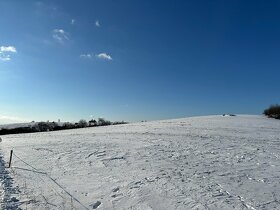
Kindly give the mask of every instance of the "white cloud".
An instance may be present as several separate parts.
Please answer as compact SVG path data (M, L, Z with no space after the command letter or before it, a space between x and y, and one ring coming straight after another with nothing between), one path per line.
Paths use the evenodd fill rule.
M93 58L93 55L89 53L85 54L81 54L80 56L81 58L85 58L89 59Z
M111 56L105 53L102 53L94 55L93 53L84 53L86 54L82 54L81 53L80 58L88 59L92 59L95 58L105 60L113 60Z
M74 25L76 21L75 19L72 19L71 22L72 25Z
M95 22L95 26L98 27L100 27L101 26L99 21L97 19Z
M11 54L17 53L17 51L15 47L13 46L0 46L0 60L3 61L10 61L11 59Z
M6 55L0 54L0 60L3 61L10 61L11 59L9 55Z
M60 43L64 43L65 41L69 40L69 36L67 32L66 32L62 29L54 29L53 32L52 37L57 41Z
M99 59L108 60L113 60L111 56L105 53L101 53L95 56Z
M1 46L0 49L1 52L9 52L16 53L17 52L15 47L13 46Z

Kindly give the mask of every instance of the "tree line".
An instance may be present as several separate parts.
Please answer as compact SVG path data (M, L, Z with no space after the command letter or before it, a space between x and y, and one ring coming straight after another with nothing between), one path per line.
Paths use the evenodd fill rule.
M268 108L264 110L263 114L271 118L280 119L280 105L276 104L277 105L272 105Z
M89 121L82 119L79 121L74 123L70 122L61 123L53 122L41 122L30 124L31 125L26 124L26 126L22 125L23 126L12 128L2 128L0 131L0 135L14 134L25 133L42 132L51 131L55 131L69 129L73 129L91 127L103 126L114 125L123 124L127 124L127 122L121 121L112 122L103 118L98 118L98 120L93 119Z

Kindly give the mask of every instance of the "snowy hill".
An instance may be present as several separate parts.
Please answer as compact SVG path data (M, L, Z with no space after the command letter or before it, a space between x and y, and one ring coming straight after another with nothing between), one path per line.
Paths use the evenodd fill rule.
M218 116L196 117L180 119L112 126L59 131L55 132L38 133L3 136L0 145L1 152L5 161L9 160L9 152L13 147L15 156L13 158L12 169L6 169L9 174L2 177L2 183L7 183L7 177L13 179L12 187L6 184L1 185L6 190L2 194L2 207L8 206L32 209L159 209L267 209L280 209L280 121L259 116L226 116Z

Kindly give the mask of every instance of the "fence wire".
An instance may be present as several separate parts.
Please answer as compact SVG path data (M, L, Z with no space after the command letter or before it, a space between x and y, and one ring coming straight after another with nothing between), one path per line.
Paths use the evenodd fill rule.
M62 205L63 206L58 206L47 199L50 199L46 197L43 192L43 188L41 186L41 194L36 196L32 191L30 188L30 192L26 192L26 194L33 194L33 198L30 198L30 202L32 199L35 203L39 196L41 196L45 203L47 205L60 208L61 207L64 209L67 202L67 200L62 194L64 193L70 197L70 208L73 209L77 209L74 205L73 200L85 209L88 210L90 209L87 207L79 200L68 191L60 184L46 172L38 170L38 169L23 159L13 152L13 156L14 156L20 161L32 169L29 169L17 167L12 166L12 172L16 174L15 170L24 170L36 175L39 179L45 186L44 188L49 189L53 191L55 195L59 196L62 200ZM63 192L58 192L54 187L49 184L49 182L50 182L54 184ZM47 178L48 182L43 178L43 177ZM25 190L28 190L27 186L25 186ZM28 180L26 176L26 180ZM26 185L26 181L25 184Z

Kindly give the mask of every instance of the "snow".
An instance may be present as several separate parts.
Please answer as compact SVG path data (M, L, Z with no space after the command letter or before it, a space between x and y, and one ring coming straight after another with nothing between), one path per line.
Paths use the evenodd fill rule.
M228 116L208 116L111 126L38 133L2 136L0 149L4 159L8 162L10 150L15 150L11 169L0 168L8 172L12 185L1 191L8 192L4 200L2 195L2 206L7 205L8 201L14 201L14 210L18 206L23 209L144 209L215 209L280 209L280 121L259 116L239 115L234 117ZM2 184L7 179L2 177Z

